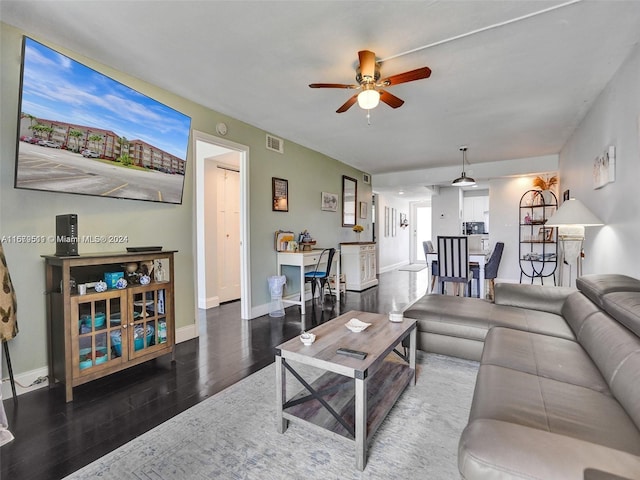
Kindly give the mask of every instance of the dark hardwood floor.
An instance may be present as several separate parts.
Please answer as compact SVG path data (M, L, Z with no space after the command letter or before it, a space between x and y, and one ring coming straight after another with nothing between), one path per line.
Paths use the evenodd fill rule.
M285 318L262 317L248 321L240 319L240 303L234 302L199 313L199 337L176 345L176 364L171 363L168 355L74 389L74 402L66 403L62 385L41 389L21 395L16 406L11 398L4 399L4 405L15 440L0 448L1 480L60 479L216 393L274 361L273 347L299 334L301 329L301 318L298 307L287 307ZM380 284L363 292L347 292L346 300L340 307L340 313L357 310L385 313L402 308L425 293L428 282L428 268L418 272L394 271L379 275ZM323 307L307 302L306 330L335 317L338 313L328 299Z

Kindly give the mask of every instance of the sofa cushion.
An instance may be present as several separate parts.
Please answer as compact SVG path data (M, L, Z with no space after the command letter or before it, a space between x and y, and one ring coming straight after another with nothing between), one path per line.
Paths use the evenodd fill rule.
M598 306L591 301L580 291L576 291L567 298L562 308L562 315L563 317L571 328L577 339L578 337L584 322L589 316L602 311Z
M625 275L615 274L595 274L591 275L586 275L576 278L576 287L585 294L590 299L603 309L603 296L611 292L629 291L640 292L640 280Z
M465 429L459 442L458 455L458 464L462 479L545 479L584 480L588 478L613 480L618 479L637 479L640 471L640 456L581 440L521 425L486 419L471 422ZM584 475L588 469L607 473L609 475L589 477Z
M640 433L623 408L613 397L588 388L538 376L499 366L482 364L479 369L470 416L470 423L480 419L496 420L550 432L624 451L636 455L640 455ZM502 440L500 444L507 444L507 440Z
M495 304L522 308L559 314L566 299L570 294L576 291L574 288L537 285L515 284L502 282L495 285L494 300Z
M495 365L592 389L610 395L609 388L606 382L583 348L575 341L505 328L497 327L491 329L487 337L481 360L483 365Z
M405 317L417 319L418 330L461 338L483 341L489 329L494 326L505 326L520 330L530 331L563 338L574 339L573 333L561 316L547 312L494 304L473 298L438 295L433 294L424 296L403 312Z
M603 298L604 309L619 322L627 327L637 335L640 336L640 292L616 292L605 295Z

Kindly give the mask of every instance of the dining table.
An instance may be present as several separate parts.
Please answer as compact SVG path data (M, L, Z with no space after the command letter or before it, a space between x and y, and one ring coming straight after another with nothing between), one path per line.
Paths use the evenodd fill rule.
M490 253L489 251L481 250L469 250L469 260L470 264L475 263L479 266L479 275L478 288L479 298L484 299L486 295L485 282L485 266L489 257ZM432 262L438 262L438 256L437 252L431 252L426 255L426 260L428 264L428 268L429 272L432 272Z

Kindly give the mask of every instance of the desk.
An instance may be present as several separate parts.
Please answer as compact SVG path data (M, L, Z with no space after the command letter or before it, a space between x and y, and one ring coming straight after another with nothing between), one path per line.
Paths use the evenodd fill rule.
M300 277L300 301L283 298L283 303L298 305L301 307L301 314L305 315L305 267L311 266L315 267L322 251L322 248L309 251L287 252L277 252L277 269L278 275L282 275L282 266L295 266L299 267ZM336 250L333 261L336 265L336 296L337 304L340 305L340 251Z
M485 289L485 265L488 259L489 253L484 251L469 251L469 263L477 263L479 266L479 280L478 284L479 298L484 299L486 294ZM431 263L438 260L437 252L433 252L426 255L429 271L431 273Z

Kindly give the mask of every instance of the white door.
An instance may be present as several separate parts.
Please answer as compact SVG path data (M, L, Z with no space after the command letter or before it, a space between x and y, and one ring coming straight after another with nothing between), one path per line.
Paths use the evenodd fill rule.
M430 202L412 203L412 212L413 219L411 223L413 224L412 249L412 254L411 263L426 263L423 247L423 241L432 240L432 231L431 214L432 210Z
M240 177L239 172L218 167L217 173L217 280L219 301L224 302L239 299L241 295L240 258Z

